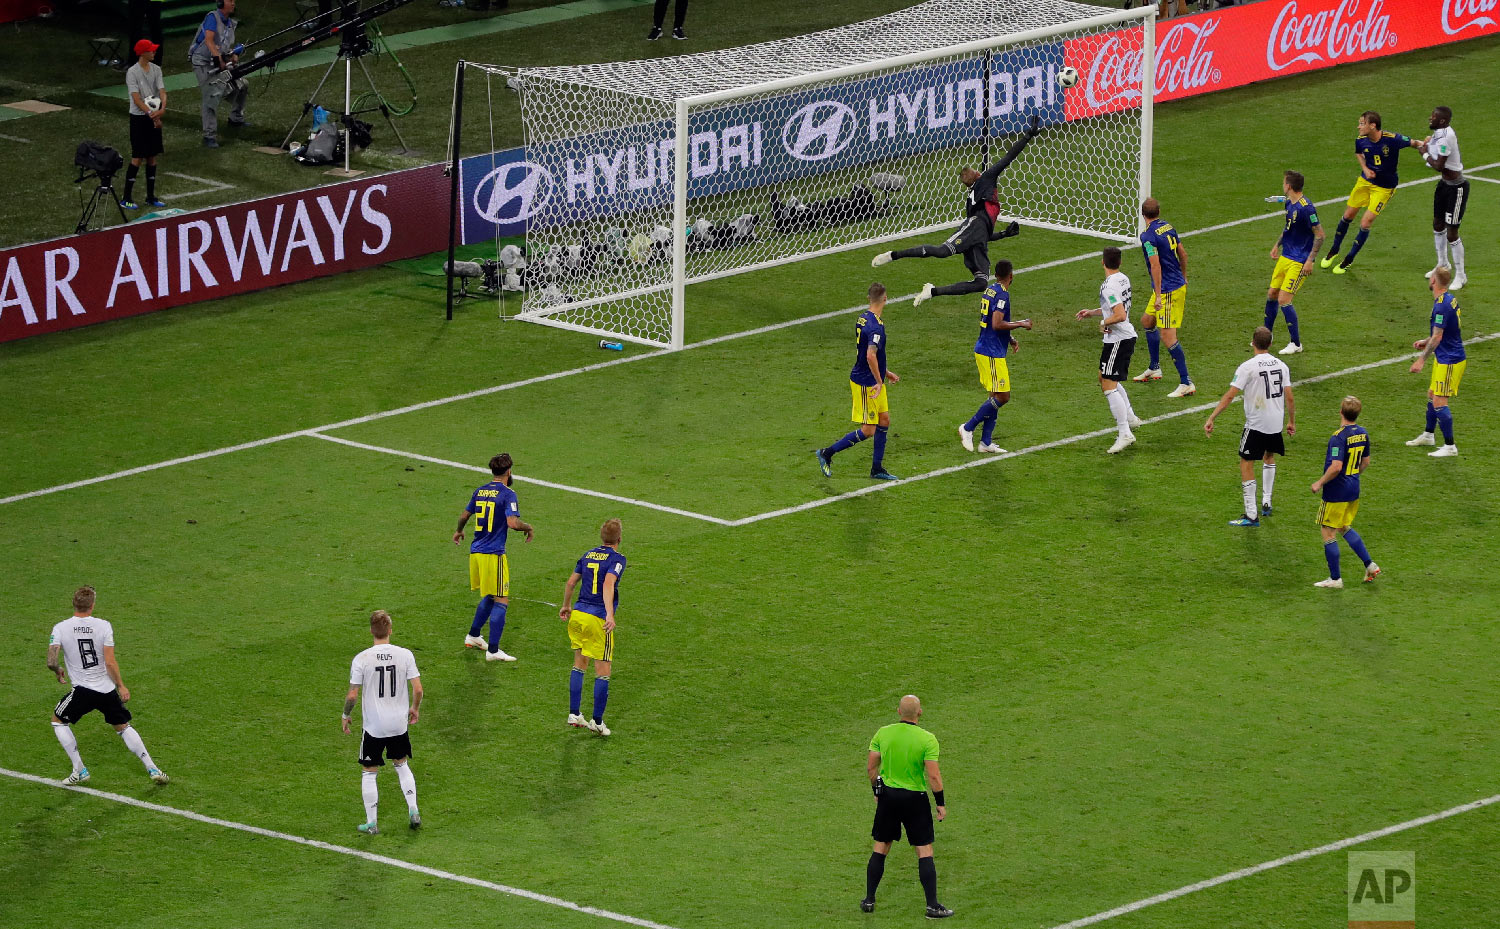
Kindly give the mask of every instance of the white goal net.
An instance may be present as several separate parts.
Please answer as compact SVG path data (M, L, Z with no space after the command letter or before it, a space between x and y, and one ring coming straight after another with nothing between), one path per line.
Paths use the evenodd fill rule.
M531 213L526 243L531 275L520 318L647 344L680 347L684 341L685 285L847 249L952 229L964 215L960 168L983 169L1002 155L1035 115L1042 131L997 182L1000 219L1124 241L1138 232L1138 203L1149 186L1151 86L1154 5L1119 13L1063 0L931 0L871 21L770 43L667 59L521 70L520 81ZM1075 87L1061 87L1059 72L1070 66L1081 74Z

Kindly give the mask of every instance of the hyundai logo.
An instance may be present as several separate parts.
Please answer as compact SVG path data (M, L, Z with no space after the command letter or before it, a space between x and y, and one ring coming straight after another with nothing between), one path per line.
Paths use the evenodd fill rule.
M852 143L857 130L857 117L851 108L840 102L825 100L808 104L792 115L783 128L783 144L787 152L795 158L806 161L820 161L840 153Z
M480 180L475 190L473 204L475 210L486 220L496 223L515 223L527 220L544 207L552 195L553 179L547 170L530 162L521 161L496 168Z

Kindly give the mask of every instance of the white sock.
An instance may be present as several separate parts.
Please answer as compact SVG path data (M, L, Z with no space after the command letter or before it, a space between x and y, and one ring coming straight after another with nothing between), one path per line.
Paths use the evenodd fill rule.
M1276 469L1275 463L1264 463L1262 469L1261 475L1262 489L1262 501L1264 505L1270 506L1272 501L1272 495Z
M148 771L156 767L141 738L132 726L128 726L119 733L126 747L141 760Z
M403 763L393 763L401 790L406 800L409 812L413 814L418 812L416 788L414 774L411 770L409 762Z
M1119 433L1123 435L1129 432L1128 417L1128 405L1121 390L1117 388L1107 391L1104 395L1113 416L1116 422Z
M75 773L85 768L78 750L76 738L69 725L62 723L52 722L55 736L68 756L72 765L72 769Z
M1256 482L1253 478L1242 482L1242 493L1245 517L1255 521L1258 517L1256 506Z
M366 823L373 823L377 821L378 790L376 779L376 772L362 772L361 789L363 801L366 811Z
M1116 389L1124 401L1126 407L1127 419L1127 424L1129 419L1134 417L1134 411L1123 383L1118 383Z
M1442 267L1450 267L1448 247L1448 242L1445 231L1438 231L1434 233L1434 240L1437 257L1437 266Z
M1464 246L1460 238L1449 243L1450 248L1453 258L1453 262L1455 273L1455 277L1465 276L1465 253Z

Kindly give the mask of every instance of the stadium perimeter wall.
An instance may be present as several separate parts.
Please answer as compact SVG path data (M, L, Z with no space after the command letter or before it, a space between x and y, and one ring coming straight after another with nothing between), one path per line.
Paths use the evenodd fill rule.
M442 164L429 166L0 250L0 343L434 253L448 244L448 182ZM1157 24L1156 101L1171 101L1289 75L1500 33L1500 0L1267 0L1165 21ZM525 233L526 221L546 207L546 196L568 196L568 186L538 176L522 148L468 157L461 163L463 239L470 242ZM1138 104L1141 62L1138 54L1123 54L1110 33L1064 42L1056 53L1084 75L1079 90L1065 95L1065 118L1081 119ZM609 194L602 173L597 184L572 188L573 196ZM790 135L777 126L765 128L766 144L779 145ZM620 165L620 152L599 152L594 164ZM875 112L871 105L847 108L858 121Z

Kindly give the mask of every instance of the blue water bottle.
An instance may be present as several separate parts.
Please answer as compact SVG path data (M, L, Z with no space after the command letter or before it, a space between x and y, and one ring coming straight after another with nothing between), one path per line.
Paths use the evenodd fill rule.
M600 340L598 344L601 349L604 349L616 351L623 351L623 343L606 340Z

